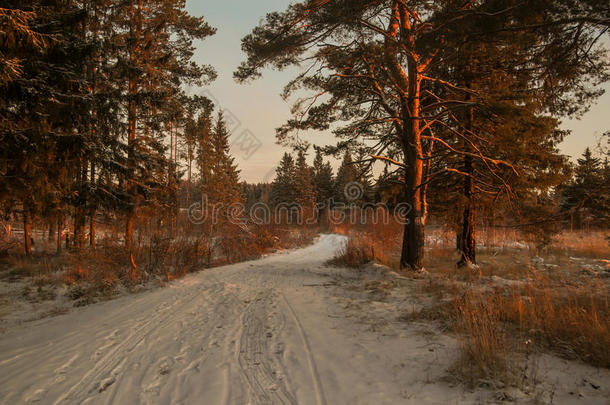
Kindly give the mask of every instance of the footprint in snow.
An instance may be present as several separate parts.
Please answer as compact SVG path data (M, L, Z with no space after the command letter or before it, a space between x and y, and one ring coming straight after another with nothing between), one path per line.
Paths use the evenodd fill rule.
M26 403L35 403L41 401L46 393L47 389L37 389L32 393L25 398Z
M173 360L167 357L165 357L160 360L158 368L159 372L159 375L167 375L171 372L171 368L174 362Z
M98 385L98 392L100 393L104 391L113 384L114 384L115 380L115 377L111 376L113 377L109 377L101 381L100 382Z

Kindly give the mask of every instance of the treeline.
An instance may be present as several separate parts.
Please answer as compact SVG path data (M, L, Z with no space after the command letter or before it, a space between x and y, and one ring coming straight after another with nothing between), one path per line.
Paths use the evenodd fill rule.
M30 2L4 1L0 10L0 208L5 218L22 217L24 230L24 252L29 255L32 250L30 232L32 223L46 224L57 239L57 250L62 248L62 232L65 223L73 225L71 245L77 249L96 244L96 218L101 216L114 225L122 224L126 250L131 253L135 228L140 224L155 224L157 231L168 229L173 233L179 206L181 176L185 174L181 162L186 162L187 200L191 199L191 184L221 202L241 200L238 171L229 153L228 134L222 115L212 119L214 107L209 99L185 94L184 85L202 85L214 79L216 74L211 66L195 64L193 42L213 35L216 31L201 18L188 15L184 0L35 0ZM198 168L199 177L192 178L192 167Z
M333 155L346 150L361 151L370 165L379 160L389 164L386 177L397 181L401 188L398 199L412 208L405 223L400 266L406 270L423 270L425 230L431 208L453 212L452 206L461 210L455 217L458 249L462 252L461 266L476 262L476 225L482 209L494 210L501 202L512 206L535 223L548 222L550 203L560 186L570 180L568 160L556 148L568 133L559 129L560 117L581 115L604 90L598 86L610 78L608 52L601 38L607 37L610 17L608 8L598 1L553 0L423 1L382 0L366 2L351 0L324 1L308 0L293 3L283 11L272 13L241 41L247 57L233 75L244 82L261 76L263 68L301 67L301 72L286 85L283 96L300 95L293 108L294 116L276 131L279 143L295 147L304 147L298 135L302 130L332 130L339 142L323 149ZM311 97L301 97L302 90L311 91Z
M304 207L311 207L315 206L329 208L334 204L343 204L353 202L357 200L363 201L370 185L370 175L369 170L358 174L358 168L353 162L349 151L345 152L336 176L329 162L324 160L321 151L317 151L311 167L307 164L305 152L301 150L296 153L296 160L288 153L284 154L276 170L276 176L272 184L270 202L274 205L296 203ZM355 189L354 198L348 198L345 194L346 187L353 185Z
M587 148L580 158L578 158L573 170L573 176L568 183L563 185L558 190L561 197L560 208L562 213L569 213L569 225L571 229L610 228L610 149L601 147L600 141L600 157L595 156L591 149ZM606 132L601 140L610 143L610 132Z
M541 246L547 243L556 232L568 228L573 230L596 228L604 229L610 226L610 149L602 147L601 141L595 154L589 146L573 164L560 154L553 155L558 161L557 172L550 173L551 179L545 182L529 180L527 187L520 190L520 200L512 204L510 200L478 199L478 208L480 214L476 222L490 228L495 226L519 228L526 234L530 234ZM308 155L304 149L297 150L295 154L285 153L276 168L276 175L272 183L242 184L246 212L260 201L272 208L282 205L289 207L296 203L303 209L310 210L317 207L317 217L320 222L324 221L324 208L346 210L370 207L380 203L391 211L405 196L400 173L391 173L389 163L383 165L379 175L375 179L372 168L358 151L345 151L336 173L318 147L311 166L307 163ZM428 199L430 219L435 225L455 229L458 239L462 228L461 219L465 203L462 196L461 183L448 177L444 186L430 190ZM601 139L610 141L610 133L605 133ZM459 250L459 241L455 244ZM352 159L352 154L359 157ZM546 192L540 193L543 188Z

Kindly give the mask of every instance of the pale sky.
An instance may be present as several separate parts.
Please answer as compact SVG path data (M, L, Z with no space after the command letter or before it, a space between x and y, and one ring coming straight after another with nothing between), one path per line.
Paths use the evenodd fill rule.
M196 91L212 96L228 114L236 119L232 139L241 141L241 147L233 146L232 151L241 170L241 179L249 182L270 181L274 178L274 168L286 149L276 144L275 137L275 129L284 123L290 115L290 105L283 101L280 95L283 87L294 75L294 71L265 71L263 77L248 84L242 85L235 82L231 74L245 57L241 49L241 38L249 33L269 11L283 11L291 1L287 0L225 0L221 1L203 0L187 0L187 9L192 15L205 17L209 24L217 28L217 34L197 44L196 62L214 65L219 77L210 86ZM581 120L564 120L563 128L573 130L572 135L565 140L561 146L561 152L574 157L581 154L587 146L593 146L601 133L610 129L610 84L605 87L607 91ZM329 133L316 133L306 139L313 143L321 145L333 143L333 136Z

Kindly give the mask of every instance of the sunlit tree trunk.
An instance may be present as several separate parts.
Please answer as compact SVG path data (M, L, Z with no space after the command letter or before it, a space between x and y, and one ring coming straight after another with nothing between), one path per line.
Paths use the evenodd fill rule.
M420 57L416 52L415 39L410 20L409 10L400 2L393 2L392 15L386 34L384 54L385 62L401 94L401 103L400 123L396 128L401 134L401 141L405 162L404 166L406 203L409 205L405 220L403 240L401 252L400 267L402 271L419 271L424 269L425 213L425 197L423 189L424 162L420 123L421 108L420 99L420 88L422 77L420 70ZM407 72L403 67L403 63L397 59L399 42L409 50L406 60Z
M416 73L411 73L415 66L410 66L409 73L409 93L407 103L407 113L403 117L403 122L405 126L403 146L406 162L406 201L409 205L404 230L400 264L401 270L413 270L418 271L424 269L424 252L425 230L425 204L422 183L424 170L423 165L423 157L419 119L419 81Z

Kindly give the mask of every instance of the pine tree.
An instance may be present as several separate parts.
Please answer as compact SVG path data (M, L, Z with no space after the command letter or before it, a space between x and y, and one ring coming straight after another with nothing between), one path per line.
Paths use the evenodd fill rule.
M131 251L134 223L137 207L148 201L140 190L148 188L146 184L151 180L141 168L148 164L141 159L158 159L150 153L165 153L158 148L164 137L161 129L163 124L172 131L177 122L176 100L182 97L180 84L185 83L197 84L214 78L215 74L211 67L195 65L192 60L194 49L192 43L193 39L203 39L216 32L203 19L190 16L186 13L184 0L129 0L118 4L113 10L112 19L116 29L112 42L117 52L117 78L124 83L120 88L127 91L121 91L124 110L127 117L126 127L127 139L127 169L123 176L130 201L126 208L125 242L127 250Z
M271 196L271 201L274 206L282 203L286 203L290 204L295 202L297 197L296 189L297 189L296 180L296 169L294 159L289 153L285 153L276 169L276 177L272 183Z
M321 151L317 149L313 164L312 170L313 172L313 185L316 198L316 203L319 205L329 203L330 199L334 197L334 186L333 171L329 162L324 162Z
M195 129L196 155L197 165L199 173L198 187L202 195L209 197L211 190L211 183L214 149L212 141L212 128L213 124L211 114L211 110L203 110L198 117Z
M23 60L22 58L24 49L44 49L47 45L48 36L36 30L34 23L37 17L37 13L33 9L19 8L12 4L8 4L0 8L0 49L2 49L0 56L0 86L4 86L17 79L23 75Z
M574 215L573 219L577 227L582 227L583 223L587 216L597 219L598 223L607 223L608 219L608 207L606 203L606 197L603 192L604 188L607 187L604 176L604 167L602 164L601 159L594 156L590 148L587 147L584 152L581 158L577 159L577 164L574 170L574 180L563 190L563 199L562 208L565 210L571 210Z
M312 168L309 167L306 161L306 156L304 150L298 150L297 159L295 168L296 202L304 209L310 210L314 208L316 196L314 191L314 187L312 183Z
M362 196L359 200L360 203L369 202L372 198L373 191L372 188L372 166L366 148L359 148L357 152L356 158L356 162L354 165L357 177L357 182L361 185L362 191Z
M350 152L346 151L344 154L342 162L337 172L334 184L334 201L340 203L348 204L349 203L353 203L358 199L362 197L361 190L362 192L362 186L358 183L354 189L356 194L360 194L359 196L353 195L347 195L349 190L347 190L348 185L358 181L358 174L352 160ZM359 187L361 191L357 191Z
M10 18L24 19L26 23L36 27L35 33L26 28L24 32L2 32L0 40L14 47L20 61L16 71L6 74L2 77L0 108L0 131L3 137L0 153L3 165L0 181L0 199L10 207L20 204L24 227L24 249L26 254L31 254L30 231L32 218L71 195L63 193L72 191L70 183L80 175L77 164L81 161L83 151L87 101L86 94L87 84L82 62L89 57L89 51L81 30L83 17L75 1L52 1L45 3L43 8L38 1L25 7L21 2L8 2L7 7ZM43 47L35 38L54 38Z
M187 167L186 202L188 207L192 202L192 194L193 178L192 174L193 164L195 162L199 168L199 173L204 173L204 177L209 174L205 164L202 160L204 156L209 156L211 148L205 145L211 145L210 128L211 119L210 115L213 108L211 101L206 98L196 96L187 99L188 106L184 124L184 142L186 149L185 155ZM203 184L203 180L200 179L199 185Z
M233 75L241 81L259 77L266 66L278 69L305 64L311 66L287 84L284 95L288 96L304 88L313 91L307 100L299 99L293 110L295 116L277 131L278 141L287 144L297 141L298 132L309 129L324 130L339 125L333 132L340 138L337 148L368 140L369 155L392 163L402 169L403 202L411 206L405 222L400 265L401 269L422 270L424 263L424 241L427 209L426 200L430 170L429 160L433 155L466 156L497 169L506 162L480 152L487 141L468 129L468 110L478 101L476 95L485 93L483 85L480 92L473 92L465 82L450 77L456 66L446 65L462 58L462 47L455 43L482 42L508 55L527 55L515 65L505 60L493 65L494 70L505 72L507 82L513 80L516 67L532 74L505 96L509 98L525 92L541 92L539 100L547 112L557 112L573 106L579 111L591 96L599 95L601 90L589 88L589 84L605 80L608 64L606 53L595 46L599 41L599 28L608 25L602 3L555 0L538 0L533 4L508 1L460 2L440 1L387 1L375 2L335 1L331 2L301 1L293 3L282 12L272 13L241 41L248 58ZM495 44L500 32L503 38L519 35L523 41ZM449 141L435 136L447 128L451 128ZM456 34L464 26L471 28L467 36ZM483 75L482 79L496 80L496 75ZM455 136L464 141L453 147ZM474 59L467 65L477 65Z
M222 111L219 111L211 140L213 149L213 153L211 157L211 187L209 197L212 202L226 208L234 203L243 203L242 188L239 181L239 171L233 157L230 155L229 134Z

